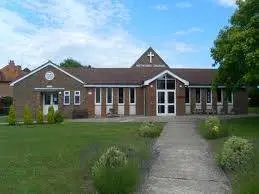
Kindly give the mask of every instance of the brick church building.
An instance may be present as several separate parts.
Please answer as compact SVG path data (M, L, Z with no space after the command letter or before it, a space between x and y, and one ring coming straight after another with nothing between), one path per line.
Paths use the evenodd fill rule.
M130 68L92 68L88 67L72 68L62 68L49 61L22 77L11 83L13 90L14 104L18 116L21 118L25 103L31 107L34 117L39 107L41 107L44 114L47 114L49 106L53 106L55 110L60 110L65 113L66 117L71 118L75 112L83 112L86 117L105 117L110 113L122 116L134 115L157 116L170 116L203 113L230 114L246 114L248 110L248 94L245 88L241 89L234 93L227 93L224 86L219 86L216 90L212 90L212 83L217 69L212 69L172 68L166 64L164 60L150 47Z

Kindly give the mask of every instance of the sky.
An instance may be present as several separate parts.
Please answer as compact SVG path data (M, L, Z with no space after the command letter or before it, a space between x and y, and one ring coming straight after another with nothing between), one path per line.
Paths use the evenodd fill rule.
M140 57L143 52L151 46L165 61L170 67L185 68L211 68L213 63L210 53L210 49L220 29L227 25L230 17L236 9L234 0L120 0L4 0L0 0L0 68L7 64L9 60L13 60L24 68L34 69L49 60L58 64L66 58L72 58L78 60L84 65L91 65L94 67L129 67Z

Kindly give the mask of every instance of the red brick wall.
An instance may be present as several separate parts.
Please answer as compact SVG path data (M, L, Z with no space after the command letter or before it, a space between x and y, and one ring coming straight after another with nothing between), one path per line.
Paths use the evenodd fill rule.
M136 115L144 115L144 88L136 88Z
M207 88L202 88L200 89L201 93L201 107L204 114L206 111L206 97L207 93L206 95L207 91Z
M101 93L102 98L101 99L101 117L106 117L106 88L101 88L102 92Z
M150 85L146 87L146 115L149 116L155 116L156 114L156 81L153 81L153 82L149 84Z
M94 117L95 115L95 88L88 88L86 89L86 93L87 107L88 117Z
M212 90L212 109L215 111L217 111L217 91L216 90Z
M129 115L129 88L124 88L124 115L127 116Z
M116 115L118 112L118 88L113 88L113 107ZM125 88L123 89L124 91L124 101L125 99Z
M233 106L237 111L238 114L247 114L248 112L248 93L247 89L241 89L239 90L233 94Z
M185 113L185 87L183 83L182 83L178 80L176 80L176 115L184 115Z

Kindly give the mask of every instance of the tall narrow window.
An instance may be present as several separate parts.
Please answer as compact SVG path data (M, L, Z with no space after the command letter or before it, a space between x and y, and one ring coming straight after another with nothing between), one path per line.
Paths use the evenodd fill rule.
M113 99L112 98L113 93L112 95L112 88L107 88L106 93L106 103L108 104L112 104L113 100L112 102Z
M74 91L74 104L76 105L80 105L80 91Z
M209 104L212 103L212 95L211 90L212 89L208 88L206 94L207 94L206 99L207 97L207 101L205 101Z
M96 88L95 91L95 104L101 104L101 88Z
M196 103L201 103L201 101L200 96L201 98L200 92L200 88L196 88Z
M190 103L189 94L189 88L187 86L185 89L185 103Z
M231 92L227 92L227 95L228 103L231 104L233 103L233 93Z
M134 104L136 103L135 99L136 98L135 94L136 96L135 92L135 88L130 88L129 92L130 94L130 104Z
M70 91L64 91L64 105L70 105Z
M124 92L123 88L119 88L119 93L118 91L119 95L119 104L123 104L124 102Z
M217 101L218 103L222 103L222 89L221 88L217 88Z

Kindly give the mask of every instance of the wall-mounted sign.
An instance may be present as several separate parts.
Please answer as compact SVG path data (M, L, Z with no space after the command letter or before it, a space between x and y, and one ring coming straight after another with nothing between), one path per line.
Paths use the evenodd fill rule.
M54 79L55 76L53 72L51 71L49 71L45 73L45 79L49 81Z

